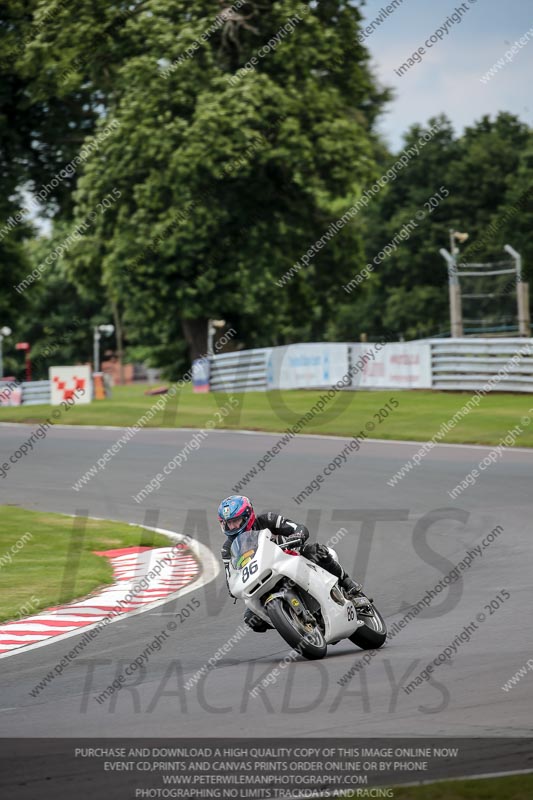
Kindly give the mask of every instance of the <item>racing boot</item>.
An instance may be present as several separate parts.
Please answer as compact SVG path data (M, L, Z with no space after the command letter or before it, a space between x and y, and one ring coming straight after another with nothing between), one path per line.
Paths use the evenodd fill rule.
M351 578L344 572L343 577L339 582L339 584L345 592L348 597L357 608L363 610L373 603L373 598L369 598L364 594L362 584L358 583Z
M249 609L246 609L244 616L244 623L249 627L255 632L265 632L272 629L272 626L267 623Z
M358 597L363 595L362 584L355 581L343 570L343 576L339 579L339 584L349 597Z

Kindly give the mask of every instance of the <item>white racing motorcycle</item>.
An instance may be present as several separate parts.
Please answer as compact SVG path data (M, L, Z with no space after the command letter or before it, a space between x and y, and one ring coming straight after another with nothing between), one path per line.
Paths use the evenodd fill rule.
M301 539L288 539L280 545L274 543L269 530L259 531L249 530L236 537L231 547L231 559L228 578L229 590L235 598L244 600L247 607L256 615L273 626L288 644L308 659L320 659L326 655L328 644L335 644L346 638L363 649L377 649L384 644L387 634L385 622L371 600L363 596L350 599L340 587L335 576L290 548L301 544ZM333 556L338 560L335 552L329 549Z

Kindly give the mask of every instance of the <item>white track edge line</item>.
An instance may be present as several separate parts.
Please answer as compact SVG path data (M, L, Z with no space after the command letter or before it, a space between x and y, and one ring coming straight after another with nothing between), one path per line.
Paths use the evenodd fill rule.
M287 433L286 430L278 431L258 431L242 429L213 429L209 432L223 435L236 434L254 436L279 436ZM123 431L129 428L125 426L70 425L69 425L54 424L54 428L62 430L78 431L83 430ZM375 439L368 437L363 442L363 447L365 442L376 444L410 445L419 446L430 441L425 439L415 440ZM439 443L433 445L437 448L458 448L492 450L496 445L485 445L462 443ZM294 439L301 438L306 438L324 440L345 441L349 436L329 434L320 434L298 433L293 436ZM193 433L201 430L201 428L171 428L150 427L141 429L138 433L150 431L169 433L173 432L186 433ZM506 451L533 454L533 447L507 447ZM35 427L29 423L22 423L0 422L0 427Z
M478 780L517 775L533 774L533 769L529 769L517 770L477 774L473 775L471 774L464 776L457 776L425 780L411 783L395 784L393 788L414 787L424 785L429 785L448 781L473 780Z

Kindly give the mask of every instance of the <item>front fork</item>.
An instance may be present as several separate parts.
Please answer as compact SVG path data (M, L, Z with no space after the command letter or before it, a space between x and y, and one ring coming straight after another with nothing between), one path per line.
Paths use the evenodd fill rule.
M317 621L305 606L302 601L294 591L288 586L283 589L272 593L267 597L264 603L264 607L266 608L269 602L276 598L280 598L287 601L296 615L299 616L304 624L311 624L316 625Z

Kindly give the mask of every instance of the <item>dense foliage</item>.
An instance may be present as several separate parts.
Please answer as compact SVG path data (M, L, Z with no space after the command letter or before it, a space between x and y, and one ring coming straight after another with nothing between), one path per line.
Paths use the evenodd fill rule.
M22 363L13 349L15 340L30 340L39 376L45 376L48 363L91 360L91 325L113 321L119 334L111 343L128 356L180 372L190 358L206 351L207 319L224 318L237 332L236 344L252 346L321 339L357 340L363 331L374 337L387 329L407 338L437 333L448 328L446 269L438 250L447 245L450 227L470 232L465 256L500 257L503 243L510 240L532 262L533 133L510 113L482 119L458 137L445 117L439 118L439 130L417 155L301 267L292 274L291 268L397 159L380 141L375 124L391 96L372 76L367 51L358 41L360 10L344 0L315 3L292 0L194 0L78 0L75 15L66 0L7 0L0 10L1 75L0 150L0 325L10 325L15 335L4 342L7 372L20 374ZM413 218L418 225L350 295L343 288ZM412 127L405 135L405 148L413 147L436 120ZM415 216L444 185L448 193L424 219ZM36 218L49 217L51 230L39 233ZM36 275L21 292L14 289L33 271ZM30 197L41 199L38 212Z

